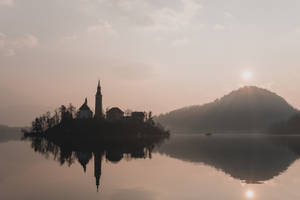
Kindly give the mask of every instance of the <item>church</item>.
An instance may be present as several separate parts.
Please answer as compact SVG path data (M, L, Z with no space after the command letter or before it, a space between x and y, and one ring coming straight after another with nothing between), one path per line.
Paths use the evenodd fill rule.
M103 114L102 99L102 95L101 90L100 81L98 81L97 91L95 97L95 113L94 118L99 119L104 117ZM92 111L87 104L87 99L86 97L85 101L79 109L79 110L77 114L77 118L82 119L89 119L93 118L93 113Z
M80 119L90 119L94 118L97 119L101 119L105 118L103 111L102 98L102 94L101 90L100 81L98 81L97 92L96 90L95 101L95 114L93 114L93 111L89 108L86 97L85 101L79 109L77 113L77 118ZM144 121L146 116L144 112L132 112L130 116L128 116L128 115L124 117L124 113L121 109L117 107L114 107L107 110L106 115L106 120L111 121L129 120L133 120L142 122Z

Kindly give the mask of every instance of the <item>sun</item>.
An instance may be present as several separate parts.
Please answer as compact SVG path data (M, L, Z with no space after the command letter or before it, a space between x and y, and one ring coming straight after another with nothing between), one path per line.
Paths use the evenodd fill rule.
M254 197L254 192L251 190L247 190L245 194L245 196L249 199L255 198Z
M252 79L253 75L254 74L250 71L244 71L242 74L242 79L245 81L250 81Z

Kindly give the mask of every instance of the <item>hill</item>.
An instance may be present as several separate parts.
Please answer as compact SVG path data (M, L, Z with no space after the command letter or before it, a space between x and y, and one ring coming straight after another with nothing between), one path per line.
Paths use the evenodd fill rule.
M243 132L247 133L252 132L265 132L274 123L287 119L298 111L290 105L281 97L274 93L264 89L253 86L247 86L232 92L225 96L210 103L199 106L192 106L172 111L166 114L163 114L157 117L156 120L170 130L174 132L187 132L191 133L212 132Z
M274 134L285 134L296 135L300 134L300 113L298 113L289 118L288 120L279 122L272 125L269 130L269 133Z
M21 128L17 127L9 127L4 125L0 125L0 143L3 142L7 142L13 140L20 140L23 134L22 135Z

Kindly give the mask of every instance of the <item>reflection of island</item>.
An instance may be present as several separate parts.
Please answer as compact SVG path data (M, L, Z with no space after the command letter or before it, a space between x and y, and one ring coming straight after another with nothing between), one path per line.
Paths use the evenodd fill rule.
M142 138L131 140L111 140L108 142L103 140L99 140L95 142L83 143L82 144L78 143L68 142L70 143L60 143L60 141L50 140L44 137L36 136L31 136L23 139L31 141L31 146L35 151L40 153L44 155L48 158L50 155L56 161L62 165L66 164L69 166L73 165L77 160L83 168L83 171L86 172L86 166L93 158L94 162L94 175L97 189L97 191L100 185L101 167L103 158L112 163L116 163L124 159L128 160L132 159L145 158L151 158L151 154L155 146L158 146L166 139L162 137Z
M300 157L300 137L274 136L237 136L221 136L215 135L211 137L199 136L174 136L164 145L158 149L159 152L182 160L197 163L202 163L211 166L224 172L235 178L243 181L247 183L257 184L271 179L287 170L292 163Z

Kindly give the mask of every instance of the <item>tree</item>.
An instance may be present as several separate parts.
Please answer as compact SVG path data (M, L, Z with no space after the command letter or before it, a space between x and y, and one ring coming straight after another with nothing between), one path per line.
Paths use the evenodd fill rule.
M57 108L54 112L54 114L52 118L53 118L53 121L55 125L59 124L61 119L60 120L59 111Z
M62 105L59 109L61 116L61 121L69 120L73 119L73 113L75 117L75 108L71 103L68 107L68 109L66 106Z
M146 118L146 122L151 125L154 126L155 124L154 119L153 121L152 111L151 111L146 115L147 117Z
M75 118L76 114L76 108L70 103L67 109L67 111L69 115L69 117L73 118L71 119Z
M61 121L65 120L66 118L66 114L67 110L65 106L64 105L60 105L62 106L59 108L59 111L61 115Z
M32 123L32 131L36 133L40 133L45 131L48 127L48 123L47 120L48 122L47 118L48 119L46 114L43 115L35 119Z

